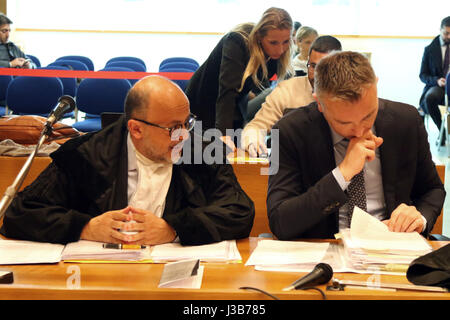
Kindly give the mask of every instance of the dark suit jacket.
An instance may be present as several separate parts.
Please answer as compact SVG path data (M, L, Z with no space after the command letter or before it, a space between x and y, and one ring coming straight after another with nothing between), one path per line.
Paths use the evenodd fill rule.
M331 171L336 167L330 129L328 124L319 110L315 102L306 107L293 110L281 119L273 128L279 130L279 172L269 177L267 204L270 227L273 233L280 239L309 238L333 238L338 229L338 209L349 200L338 184ZM396 207L402 203L415 206L427 220L426 235L431 230L442 208L445 195L445 191L431 158L427 136L422 120L414 107L400 103L379 99L379 110L375 123L376 133L385 140L380 147L380 157L386 210L389 216ZM272 162L275 157L276 148L272 148Z
M420 99L420 104L423 109L426 110L423 105L425 93L432 87L437 85L437 80L442 77L446 77L443 75L442 60L442 54L439 36L437 36L424 50L424 54L423 54L420 72L420 79L425 85L422 95Z

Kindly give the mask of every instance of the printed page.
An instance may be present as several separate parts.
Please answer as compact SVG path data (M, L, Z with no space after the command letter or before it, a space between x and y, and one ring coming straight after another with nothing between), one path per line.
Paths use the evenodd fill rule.
M65 245L46 243L28 241L14 240L0 240L0 264L4 265L9 264L27 264L50 263L58 263L61 259L61 255Z

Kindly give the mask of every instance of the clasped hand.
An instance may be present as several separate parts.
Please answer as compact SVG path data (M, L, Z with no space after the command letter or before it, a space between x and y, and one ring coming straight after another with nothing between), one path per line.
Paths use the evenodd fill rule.
M144 244L149 245L153 245L171 242L176 238L176 231L163 219L155 216L152 212L135 208L129 206L121 210L117 210L109 211L91 219L87 225L83 228L80 239L111 243ZM120 231L135 231L135 234L125 234Z

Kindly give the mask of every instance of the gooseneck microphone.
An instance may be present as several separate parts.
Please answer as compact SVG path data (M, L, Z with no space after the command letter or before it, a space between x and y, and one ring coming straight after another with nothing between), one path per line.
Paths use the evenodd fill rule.
M67 95L63 95L65 96L60 97L56 106L50 114L46 122L46 126L51 126L62 118L65 113L72 112L75 108L76 104L74 100L71 96Z
M287 291L295 289L303 289L309 287L313 287L319 285L324 284L330 281L333 275L332 267L328 264L324 263L318 263L310 273L297 280L287 287L282 290Z

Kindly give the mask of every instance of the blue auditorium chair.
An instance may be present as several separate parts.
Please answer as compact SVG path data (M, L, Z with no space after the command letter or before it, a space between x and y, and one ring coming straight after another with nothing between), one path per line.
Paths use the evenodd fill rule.
M3 75L1 76L0 77L0 116L4 116L7 112L6 103L6 95L8 87L10 83L13 79L13 76L7 75Z
M89 71L89 70L86 64L82 62L75 60L58 60L49 64L48 66L62 66L69 67L69 69L81 71Z
M162 71L160 72L179 72L188 73L192 73L192 70L181 68L167 68L169 69L165 69ZM175 82L184 92L186 88L189 81L189 79L187 80L175 80L171 79L171 81Z
M111 62L107 62L107 65L106 63L105 68L114 67L122 67L129 68L137 72L146 72L146 67L140 63L139 62L129 61L115 61Z
M80 84L78 88L76 99L78 110L86 113L87 115L85 120L79 121L73 124L73 127L82 132L87 132L96 131L101 129L101 120L100 115L104 112L124 112L124 102L131 85L129 81L125 79L92 79L88 78L83 80Z
M168 63L177 62L188 62L193 64L197 66L197 68L199 67L199 63L195 60L191 58L185 57L171 57L164 59L160 64L159 68L161 68L164 64Z
M195 64L190 62L185 62L179 61L181 62L169 62L164 64L160 66L159 71L162 72L167 69L180 68L191 70L191 72L195 72L198 68L198 65Z
M89 71L95 71L93 62L89 57L77 55L66 55L68 56L63 56L56 59L56 61L63 60L74 60L79 61L83 63L87 66Z
M141 59L137 57L129 56L120 56L118 57L114 57L108 60L106 64L111 63L109 62L124 61L129 61L136 62L142 64L145 68L146 71L146 66L145 62Z
M63 86L61 81L59 78L45 77L36 77L20 76L13 79L9 84L6 96L6 101L8 108L12 110L14 114L27 115L38 115L46 117L54 108L56 106L59 99L63 94Z
M135 70L129 68L121 67L106 67L98 71L116 71L131 72L135 72ZM133 87L133 85L140 79L127 79Z

